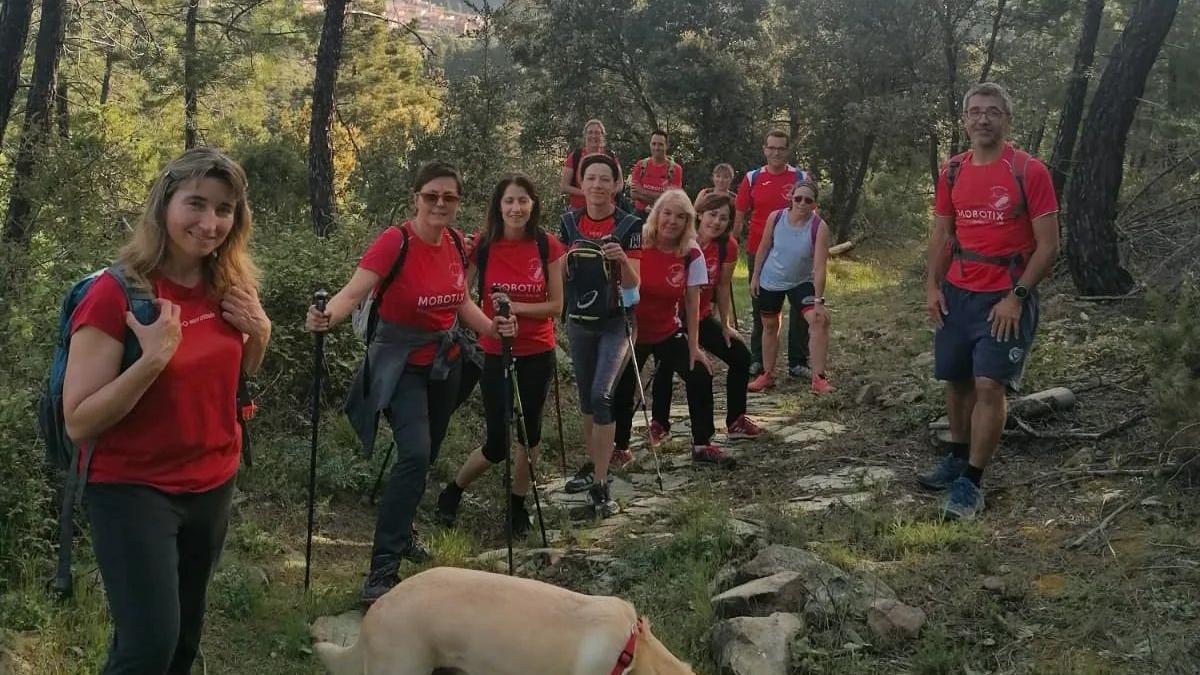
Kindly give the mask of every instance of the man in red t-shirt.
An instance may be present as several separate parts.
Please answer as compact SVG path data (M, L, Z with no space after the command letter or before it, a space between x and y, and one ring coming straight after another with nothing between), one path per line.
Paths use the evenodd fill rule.
M950 451L937 468L917 478L925 488L950 491L944 511L944 518L970 520L985 508L980 486L983 470L996 452L1006 420L1006 389L1017 390L1037 328L1039 312L1036 285L1050 274L1059 249L1056 198L1046 166L1005 142L1012 118L1012 102L1005 89L991 82L974 85L963 99L964 124L972 149L947 161L938 179L933 230L929 246L926 290L928 315L936 327L934 376L946 382L946 397L951 436Z
M637 215L643 218L647 217L650 209L662 193L669 189L682 187L682 168L667 156L668 146L668 137L665 131L656 128L651 134L650 143L651 155L637 162L631 172L631 190Z
M755 265L755 258L769 215L777 210L790 208L792 187L797 181L810 179L808 174L789 164L790 140L786 132L776 129L769 132L764 142L763 151L767 164L747 173L743 179L737 192L732 233L733 238L740 238L748 211L750 216L746 247L747 268L752 272ZM798 312L790 312L788 324L788 351L789 374L795 377L811 378L812 374L808 367L808 325ZM751 375L762 373L762 321L759 313L755 311L751 313L753 323L750 347L752 356Z

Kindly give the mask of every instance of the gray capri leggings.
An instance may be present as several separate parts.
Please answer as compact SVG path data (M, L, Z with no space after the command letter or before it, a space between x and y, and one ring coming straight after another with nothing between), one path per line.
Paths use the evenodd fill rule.
M614 422L613 411L613 391L628 354L628 342L624 317L616 316L596 326L585 326L573 320L568 320L566 326L572 360L578 387L581 412L586 415L591 415L595 424L609 424Z

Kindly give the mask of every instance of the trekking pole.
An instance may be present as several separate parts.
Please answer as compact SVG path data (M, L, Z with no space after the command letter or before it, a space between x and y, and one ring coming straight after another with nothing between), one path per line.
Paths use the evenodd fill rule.
M505 464L503 476L504 488L502 492L506 505L506 533L508 572L510 576L514 575L513 533L511 488L512 452L511 424L505 426L506 445ZM513 360L511 338L502 335L502 362L505 384L504 410L511 415L512 405L513 383L511 370ZM496 313L500 316L507 318L511 315L511 306L506 297L502 295L493 295L493 301L496 305Z
M554 366L554 392L558 434L560 443L561 466L564 478L568 478L568 473L566 456L565 439L561 411L561 402L559 390L559 374L557 364L557 350L556 352Z
M395 448L395 441L393 440L386 451L375 481L369 497L369 504L373 506L376 504L378 493L381 487L383 475L390 461Z
M307 539L306 543L304 589L308 591L310 583L312 544L315 509L315 487L321 391L321 381L324 350L324 332L314 332L314 363L311 420L312 431L311 437L308 497ZM313 297L315 306L318 311L324 313L328 296L324 290L318 290Z
M619 309L623 316L627 341L630 351L630 358L637 384L637 390L642 400L642 411L645 419L647 438L655 464L656 477L660 492L664 490L664 483L656 445L651 430L651 422L648 405L636 352L636 346L633 338L632 313L625 307L620 273L618 269L614 274L617 281L618 289L617 297ZM615 237L610 234L601 239L601 244L619 243Z

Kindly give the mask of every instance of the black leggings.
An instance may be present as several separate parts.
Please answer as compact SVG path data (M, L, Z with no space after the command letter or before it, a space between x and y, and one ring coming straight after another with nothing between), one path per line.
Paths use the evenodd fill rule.
M92 531L92 543L106 592L114 632L103 675L188 674L199 649L205 609L207 587L221 554L227 530L234 485L233 479L205 493L171 495L147 486L124 484L93 484L86 487L88 513Z
M686 334L679 332L656 344L636 344L635 356L639 368L644 365L650 355L654 355L657 362L670 365L673 371L681 373L685 381L693 441L693 445L707 445L714 434L712 377L700 363L693 369L689 367L689 353ZM636 378L633 365L626 365L614 393L615 445L619 448L628 448L632 427Z
M726 423L727 427L747 412L747 386L749 382L750 351L742 341L734 338L727 347L721 325L712 314L699 322L699 341L702 348L728 365L726 381ZM652 383L652 417L666 429L670 429L670 410L673 391L673 378L675 371L669 362L658 360Z
M518 423L517 438L525 447L535 447L540 443L543 411L555 365L555 356L552 350L542 353L514 358L514 362L524 424L524 430ZM511 384L506 381L502 356L486 354L481 382L481 387L486 423L486 441L482 451L485 458L494 463L502 462L507 456L509 447L509 411L504 405L511 395ZM524 441L525 430L529 432L529 442Z

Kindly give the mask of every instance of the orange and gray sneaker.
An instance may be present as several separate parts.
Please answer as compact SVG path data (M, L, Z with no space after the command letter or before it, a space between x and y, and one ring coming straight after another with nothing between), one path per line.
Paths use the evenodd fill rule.
M756 393L764 391L774 386L774 377L769 373L763 372L754 379L748 384L747 391Z
M826 376L819 374L813 376L811 383L811 389L814 394L822 395L832 393L834 389L828 380Z
M635 461L632 451L627 448L620 448L614 447L611 455L610 464L610 468L620 470L624 468Z
M731 424L727 425L727 438L732 439L754 439L760 437L765 431L757 425L749 418L745 415L741 415Z
M713 445L706 445L702 446L693 446L692 451L692 461L695 463L704 463L715 464L717 467L730 469L734 468L736 464L736 460L718 447Z

